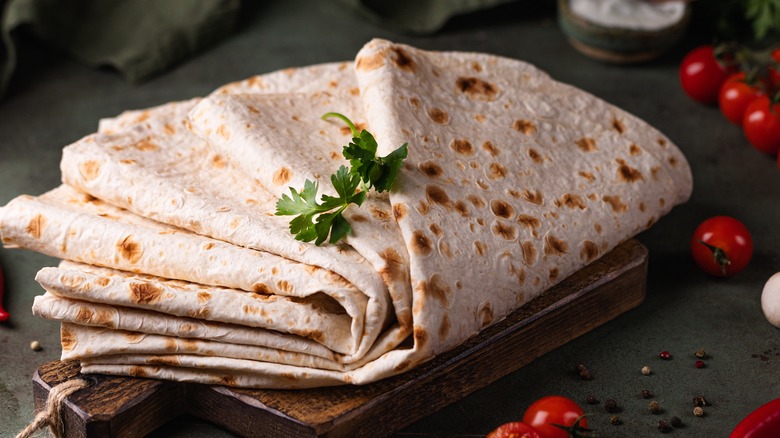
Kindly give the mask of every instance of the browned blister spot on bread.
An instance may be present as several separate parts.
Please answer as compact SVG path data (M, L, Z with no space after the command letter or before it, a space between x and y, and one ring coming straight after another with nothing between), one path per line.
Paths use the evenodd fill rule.
M128 236L123 239L117 243L116 247L121 257L133 264L138 262L141 258L143 251L141 244L133 240L132 240L131 236Z
M532 135L536 133L537 129L535 124L531 121L523 119L519 119L514 121L512 127L513 129L526 135Z
M76 321L83 323L89 323L93 315L93 311L92 310L85 307L83 307L79 306L78 309L77 313L75 317Z
M151 152L156 151L160 149L159 146L158 146L147 139L148 140L143 140L138 142L133 145L133 147L140 151L147 152Z
M581 197L577 195L565 193L560 199L555 201L555 206L562 207L585 209L586 205Z
M544 251L545 255L554 255L559 256L567 253L568 249L568 244L563 240L557 238L550 234L547 234L544 239Z
M485 243L479 240L475 240L473 243L473 248L475 253L479 256L485 256L487 249L487 247Z
M526 201L536 205L543 205L544 201L542 193L538 191L534 190L527 189L520 193L520 197Z
M439 108L430 108L427 113L430 119L434 122L438 124L444 125L449 122L449 114L445 111Z
M450 287L447 283L442 275L435 273L430 276L428 280L421 282L422 290L425 294L443 308L449 308L452 292Z
M61 325L60 337L62 349L64 351L71 351L75 346L77 342L76 338L74 334L66 324Z
M384 261L385 265L380 272L380 274L387 284L406 278L405 271L405 266L401 255L393 248L386 248L385 250L380 252L379 255Z
M471 142L465 139L453 139L450 144L450 148L459 154L466 156L473 156L475 153L475 149Z
M218 169L222 169L226 167L227 166L227 162L224 157L218 154L216 154L212 156L211 161L212 166Z
M130 296L131 300L135 303L146 304L157 302L161 296L163 289L160 287L151 283L145 282L132 282L129 284Z
M362 56L357 58L356 63L356 70L365 72L369 72L378 69L384 65L385 56L385 52L378 52L368 55Z
M625 131L625 126L622 120L613 117L611 123L612 129L613 129L622 135Z
M587 138L582 138L575 141L575 143L582 151L587 152L592 152L598 150L597 145L594 139L585 137Z
M421 162L418 166L419 171L428 177L434 179L442 176L444 172L442 167L437 163L433 161L429 160L427 161Z
M494 313L490 302L484 302L478 310L478 317L480 321L483 328L491 324L494 320Z
M605 195L602 198L603 201L610 205L611 209L615 212L620 213L626 212L628 209L628 205L622 201L622 200L619 196Z
M507 176L507 171L505 167L498 163L494 162L490 164L488 173L488 177L493 180L501 179Z
M630 183L642 180L644 179L640 171L627 165L625 161L621 159L615 159L619 166L617 171L618 177L621 181Z
M482 145L483 150L485 150L492 157L493 157L497 156L500 152L498 148L490 141L484 141Z
M499 220L497 220L491 228L492 233L500 238L508 241L512 241L516 239L518 235L518 229L511 225Z
M433 185L426 186L426 196L429 202L442 205L448 205L449 201L449 197L445 191L441 188L437 186Z
M584 240L581 245L580 254L580 258L584 263L589 263L597 258L599 254L599 249L597 244L593 242L588 240Z
M394 47L391 49L392 53L392 60L395 65L401 69L410 72L414 72L416 68L416 64L413 58L403 49L399 47Z
M289 182L292 177L292 171L288 168L282 165L273 175L272 180L274 184L278 186L283 185Z
M439 329L439 335L440 339L445 339L449 333L451 328L451 323L448 315L444 313Z
M427 256L431 254L433 249L431 239L423 232L418 230L412 233L410 245L412 252L417 255L423 256Z
M42 234L43 229L46 223L46 219L41 214L37 214L31 219L26 227L25 231L32 237L36 239L40 239Z
M100 162L93 160L88 160L83 162L79 166L79 170L80 174L85 181L91 181L97 178L99 174L100 170Z
M456 89L460 92L464 94L469 98L474 100L489 101L495 100L500 90L493 84L475 77L459 77L456 81Z
M520 244L523 257L523 262L528 266L533 266L537 262L538 258L538 253L535 244L531 241L524 241Z
M532 230L536 229L541 225L541 221L535 217L525 214L520 214L517 218L517 222L522 225Z
M408 208L406 204L400 203L393 205L393 214L395 218L396 222L401 220L406 216L408 212Z
M532 148L528 148L528 155L534 162L538 164L542 164L544 162L544 158L542 156L539 152Z
M514 209L511 204L499 199L495 199L490 202L490 207L493 214L500 218L507 219L514 217L515 213Z
M635 156L641 154L642 151L640 147L635 144L632 143L629 147L629 154L633 156Z

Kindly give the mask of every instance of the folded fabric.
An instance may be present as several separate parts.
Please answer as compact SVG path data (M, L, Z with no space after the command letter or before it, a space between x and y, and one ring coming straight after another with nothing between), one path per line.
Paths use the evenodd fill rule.
M635 117L587 93L556 81L526 62L477 53L433 52L375 39L364 46L353 63L337 63L285 70L226 85L205 98L125 113L100 123L100 131L65 148L61 167L64 185L38 197L19 196L0 210L0 233L5 246L21 246L70 261L39 271L37 280L48 293L35 300L34 314L62 322L63 358L81 360L83 373L118 374L249 387L297 388L373 382L408 370L461 343L646 228L691 195L692 177L684 155L662 133ZM323 194L333 195L328 176L347 163L340 150L351 140L351 131L338 120L321 118L331 111L343 113L376 136L381 157L407 142L409 152L390 195L371 191L362 206L350 206L344 213L353 230L344 242L320 246L295 240L287 228L289 217L275 216L275 199L310 180L319 183Z
M11 33L25 25L36 36L46 43L63 50L80 61L91 66L110 66L116 68L130 81L140 81L167 69L196 52L214 43L232 32L235 27L240 5L240 0L193 0L172 2L149 0L6 0L0 3L0 32L3 42L0 52L0 97L1 99L16 66L16 47Z

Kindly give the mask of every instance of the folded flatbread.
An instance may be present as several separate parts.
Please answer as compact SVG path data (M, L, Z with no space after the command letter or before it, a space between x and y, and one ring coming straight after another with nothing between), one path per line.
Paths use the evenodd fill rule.
M35 314L63 322L63 357L81 359L83 371L252 387L298 388L349 383L364 384L403 372L459 344L647 227L691 195L692 179L685 157L666 136L637 118L585 92L558 82L525 62L478 53L431 52L376 39L362 49L353 63L330 64L277 72L224 86L205 98L125 114L101 121L100 132L65 148L62 164L64 186L38 198L21 196L0 210L0 230L4 244L25 247L77 262L41 270L37 279L48 293L35 301ZM300 188L306 179L319 181L322 192L329 193L328 176L344 163L340 150L351 134L338 120L320 120L320 115L333 111L343 113L376 136L382 156L406 142L410 151L390 196L370 194L364 206L345 211L354 231L344 243L319 247L293 240L284 219L273 215L274 201L290 187ZM134 284L160 293L132 295Z

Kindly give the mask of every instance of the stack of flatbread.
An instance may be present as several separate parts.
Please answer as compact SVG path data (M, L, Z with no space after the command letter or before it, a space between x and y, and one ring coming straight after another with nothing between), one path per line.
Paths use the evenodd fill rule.
M36 278L46 293L36 298L32 312L41 317L61 321L62 359L79 359L83 372L139 376L257 388L293 388L366 383L400 373L456 346L642 230L690 196L692 177L684 156L663 134L635 117L587 93L554 80L528 63L484 54L428 51L374 39L358 53L355 61L289 69L226 85L206 97L123 114L101 122L98 131L64 148L61 166L63 185L40 196L19 196L0 210L0 229L4 246L25 248L63 259L59 266L42 268ZM370 192L363 206L352 205L343 213L354 229L344 242L319 246L295 240L288 228L290 216L274 216L276 200L291 187L301 189L306 179L320 182L321 193L334 195L329 177L341 165L348 165L341 152L352 132L338 119L320 119L332 110L346 115L377 138L381 157L407 142L409 153L391 193Z

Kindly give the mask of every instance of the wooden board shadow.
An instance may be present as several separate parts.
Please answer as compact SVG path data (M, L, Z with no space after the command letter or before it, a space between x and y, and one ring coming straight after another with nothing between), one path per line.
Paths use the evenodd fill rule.
M387 436L524 366L546 353L639 305L645 298L647 267L647 249L635 240L629 240L500 321L458 347L404 374L363 386L347 386L302 390L252 390L128 377L80 375L78 361L56 361L40 366L32 379L36 410L42 409L51 388L67 380L79 377L90 379L91 386L73 394L66 400L63 414L66 437L131 437L142 436L184 413L209 421L241 436L321 437Z

